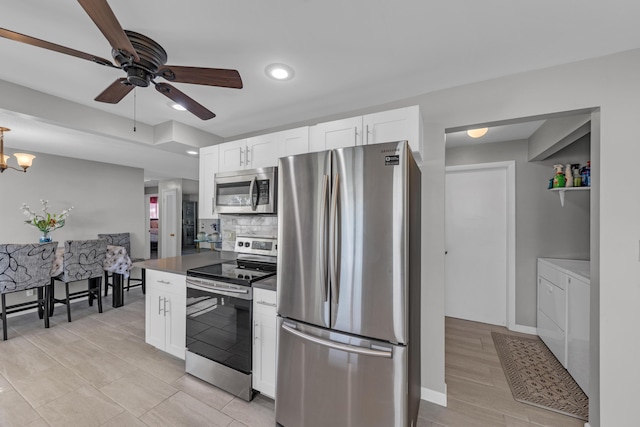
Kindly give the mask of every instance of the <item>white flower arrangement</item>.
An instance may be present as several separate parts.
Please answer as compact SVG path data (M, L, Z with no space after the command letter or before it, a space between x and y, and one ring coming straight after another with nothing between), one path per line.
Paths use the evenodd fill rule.
M43 214L39 215L32 211L30 207L24 203L22 204L21 209L24 215L28 217L25 223L34 226L44 233L48 233L65 225L66 218L70 215L70 212L73 208L73 206L68 209L63 210L60 214L52 214L48 212L49 206L48 200L41 199L42 209Z

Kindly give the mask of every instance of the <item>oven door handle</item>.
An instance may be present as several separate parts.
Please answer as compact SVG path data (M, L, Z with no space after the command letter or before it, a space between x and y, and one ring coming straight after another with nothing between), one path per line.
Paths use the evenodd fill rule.
M239 289L219 288L212 286L203 286L196 283L187 279L186 283L188 288L199 290L206 292L224 294L222 295L238 296L240 297L245 296L249 293L249 289Z

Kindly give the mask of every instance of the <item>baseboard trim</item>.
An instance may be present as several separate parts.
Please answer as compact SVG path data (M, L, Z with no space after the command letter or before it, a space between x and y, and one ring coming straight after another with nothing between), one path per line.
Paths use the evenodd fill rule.
M537 335L537 328L534 327L515 324L514 326L509 328L509 330L516 332L529 334L532 335Z
M445 383L445 391L444 393L423 387L421 387L421 399L427 401L437 404L446 408L447 404L447 400L446 385Z

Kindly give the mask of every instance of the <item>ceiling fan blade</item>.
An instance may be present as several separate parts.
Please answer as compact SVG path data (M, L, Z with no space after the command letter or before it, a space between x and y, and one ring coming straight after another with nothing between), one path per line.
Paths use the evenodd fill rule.
M130 91L134 89L134 86L128 82L126 78L120 78L115 81L101 93L95 98L95 101L107 103L115 104L122 100Z
M190 112L203 120L207 120L215 117L215 114L191 98L174 87L166 83L156 83L154 82L156 90L184 107Z
M137 53L131 43L106 0L77 0L85 11L100 30L113 48L117 50L126 52L133 56L136 62L140 60Z
M215 86L241 89L243 86L242 80L238 71L229 69L221 69L194 67L176 66L168 65L162 67L156 74L172 82L187 83L193 84Z
M97 63L103 65L118 68L109 60L86 53L49 42L36 38L2 28L0 28L0 36L5 38L38 47L65 54Z

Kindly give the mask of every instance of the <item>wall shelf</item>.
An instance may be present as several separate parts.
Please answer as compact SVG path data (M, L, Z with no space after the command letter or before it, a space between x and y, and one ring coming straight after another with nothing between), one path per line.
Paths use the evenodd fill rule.
M549 191L558 192L560 198L561 206L564 207L565 194L568 190L569 192L574 191L588 191L592 188L590 187L561 187L557 188L553 188Z

